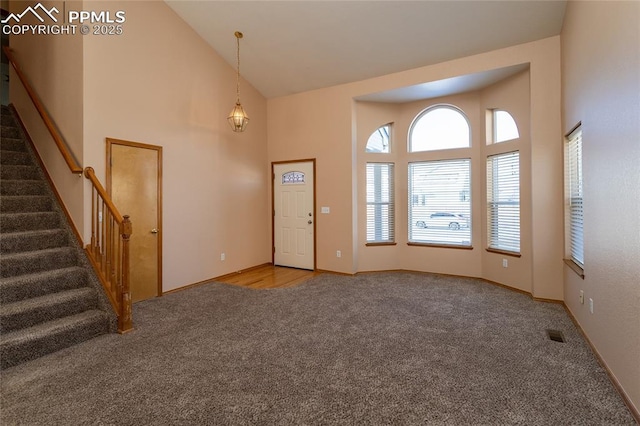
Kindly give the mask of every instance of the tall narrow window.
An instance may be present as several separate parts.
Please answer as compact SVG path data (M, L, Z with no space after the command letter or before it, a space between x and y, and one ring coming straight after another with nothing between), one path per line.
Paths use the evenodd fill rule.
M367 208L367 243L389 243L394 242L395 234L395 222L394 218L395 214L394 195L394 167L393 163L367 163L366 168L366 186Z
M487 157L487 193L488 247L495 250L518 253L520 252L520 221L519 164L519 152L511 152Z
M471 246L471 238L470 159L456 159L409 163L409 242L444 245Z
M582 132L579 125L575 130L568 135L565 144L565 171L566 189L567 207L566 211L568 234L569 251L570 259L583 268L584 264L583 221L583 195L582 160Z

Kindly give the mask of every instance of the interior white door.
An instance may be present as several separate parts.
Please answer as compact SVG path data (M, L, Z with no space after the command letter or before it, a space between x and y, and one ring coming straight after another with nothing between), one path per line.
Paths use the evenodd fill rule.
M284 266L314 270L314 224L315 220L314 199L314 171L313 162L304 162L273 164L274 178L273 186L274 194L274 265Z

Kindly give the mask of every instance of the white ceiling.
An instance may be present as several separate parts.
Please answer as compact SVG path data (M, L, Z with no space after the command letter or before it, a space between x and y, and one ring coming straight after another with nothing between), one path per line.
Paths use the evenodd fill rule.
M206 40L231 66L236 67L236 30L245 33L241 43L241 75L267 98L276 97L370 78L541 39L560 34L567 0L441 1L420 0L416 1L393 0L383 1L269 1L214 1L164 0L167 4ZM417 99L416 90L429 91L437 89L432 85L372 96L369 100L396 102ZM477 88L480 80L495 82L498 74L458 80ZM461 91L454 81L448 81L449 87L457 87L454 92ZM501 73L502 78L518 70ZM451 93L440 90L439 95Z

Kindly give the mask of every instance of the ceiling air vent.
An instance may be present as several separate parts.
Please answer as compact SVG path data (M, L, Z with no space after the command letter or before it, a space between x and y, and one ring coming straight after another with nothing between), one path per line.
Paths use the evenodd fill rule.
M557 330L555 330L547 329L546 331L549 339L553 341L564 343L565 341L564 337L561 331Z

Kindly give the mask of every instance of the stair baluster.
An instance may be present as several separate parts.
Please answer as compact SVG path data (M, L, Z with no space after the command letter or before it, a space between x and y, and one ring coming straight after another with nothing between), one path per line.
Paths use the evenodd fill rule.
M102 282L113 306L118 315L118 332L123 333L128 331L132 328L131 307L131 300L129 284L129 241L132 230L132 225L128 215L122 216L117 209L96 177L93 168L87 167L84 171L85 176L92 184L92 230L91 243L87 246L86 251Z

